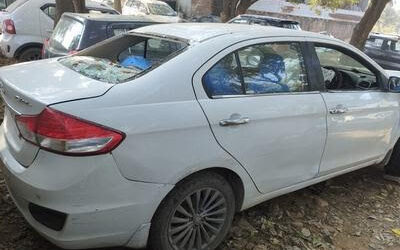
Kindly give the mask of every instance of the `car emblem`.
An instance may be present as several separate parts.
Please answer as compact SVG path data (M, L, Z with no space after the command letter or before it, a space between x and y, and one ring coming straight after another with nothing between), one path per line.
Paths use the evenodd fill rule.
M26 105L31 106L31 105L28 101L17 95L16 94L15 98L17 101Z

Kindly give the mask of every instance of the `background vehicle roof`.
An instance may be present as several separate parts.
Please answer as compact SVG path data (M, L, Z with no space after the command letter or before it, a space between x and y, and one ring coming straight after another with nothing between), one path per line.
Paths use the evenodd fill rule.
M333 39L317 33L295 30L267 26L236 24L202 23L178 23L174 24L165 24L146 26L130 32L153 34L160 36L173 37L180 38L189 41L189 43L196 43L205 41L217 37L229 34L237 36L239 40L258 38L263 37L285 36L312 37L331 40Z
M389 40L398 41L399 39L399 37L395 35L391 35L378 33L371 33L369 37L370 38L380 38Z
M244 15L240 15L232 19L233 20L242 18L255 19L271 21L278 22L288 23L299 24L299 22L293 20L285 19L278 18L274 17L260 15L242 14Z
M64 13L63 15L77 19L80 19L81 21L88 20L94 21L115 22L137 22L156 23L163 23L160 19L156 17L144 16L122 15L105 14L93 13Z

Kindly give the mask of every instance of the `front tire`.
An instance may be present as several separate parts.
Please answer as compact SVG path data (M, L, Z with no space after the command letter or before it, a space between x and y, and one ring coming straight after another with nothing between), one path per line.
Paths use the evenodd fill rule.
M41 50L40 48L36 47L32 47L27 49L26 49L22 51L18 58L19 60L23 62L39 60L42 59Z
M158 250L211 250L217 248L226 236L231 226L235 211L235 197L231 186L221 175L214 173L201 173L179 183L164 200L160 205L152 221L152 227L150 232L149 245L151 249Z

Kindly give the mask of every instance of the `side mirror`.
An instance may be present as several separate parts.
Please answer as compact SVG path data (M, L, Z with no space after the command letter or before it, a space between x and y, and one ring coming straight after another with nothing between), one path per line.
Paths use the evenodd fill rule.
M390 92L396 93L400 93L400 77L393 76L389 78L388 87Z

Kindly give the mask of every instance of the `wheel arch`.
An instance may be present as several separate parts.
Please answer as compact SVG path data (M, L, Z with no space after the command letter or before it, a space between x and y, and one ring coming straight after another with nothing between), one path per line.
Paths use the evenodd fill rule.
M184 181L190 178L194 178L196 175L201 174L206 172L210 173L215 173L220 175L228 182L231 187L233 191L235 196L235 200L236 212L240 211L243 205L245 193L245 186L243 181L239 174L232 170L232 169L221 167L209 167L211 168L207 168L199 170L195 172L190 173L183 176L177 181L176 185L178 185Z
M32 42L31 43L27 43L23 45L20 46L15 52L14 57L18 59L22 52L27 49L32 48L42 48L43 46L43 44L42 43Z

